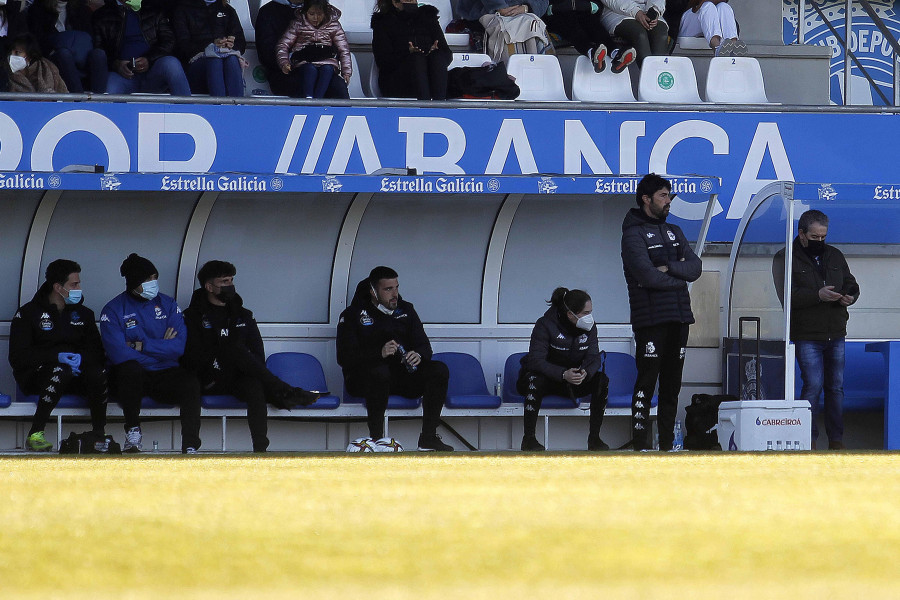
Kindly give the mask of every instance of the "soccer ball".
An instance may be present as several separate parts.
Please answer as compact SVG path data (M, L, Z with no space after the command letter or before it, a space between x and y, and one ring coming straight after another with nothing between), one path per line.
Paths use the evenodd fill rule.
M384 437L374 442L374 452L403 452L402 445L395 439L391 437Z
M376 452L375 441L369 437L362 437L354 440L347 446L347 452L354 452L352 453L364 452L369 453Z

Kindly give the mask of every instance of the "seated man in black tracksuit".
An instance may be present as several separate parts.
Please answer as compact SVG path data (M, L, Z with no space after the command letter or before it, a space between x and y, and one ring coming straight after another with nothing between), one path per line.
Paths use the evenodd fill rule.
M233 395L247 404L248 420L254 452L265 452L269 444L267 436L267 402L279 408L288 409L298 404L307 405L314 403L321 394L292 387L266 369L263 341L256 322L251 311L243 307L242 298L235 293L234 278L237 270L232 263L215 260L203 264L197 276L202 287L194 291L190 304L184 312L184 319L187 329L187 342L182 362L185 367L196 372L205 395Z
M46 280L30 302L19 308L11 323L9 358L16 381L25 393L38 395L39 399L26 443L27 449L44 452L51 450L53 445L44 438L44 429L52 411L64 393L85 393L90 404L92 429L102 440L104 436L108 390L104 354L93 311L83 305L80 283L80 266L72 260L58 259L47 265Z
M337 360L343 369L346 388L351 395L365 397L370 437L376 440L384 436L384 416L390 393L412 398L422 395L423 413L423 428L418 443L418 450L453 451L452 447L444 443L436 432L447 393L449 372L445 364L431 360L432 349L422 324L412 304L399 297L398 273L389 267L379 266L372 270L368 278L360 281L349 307L341 314L337 330Z

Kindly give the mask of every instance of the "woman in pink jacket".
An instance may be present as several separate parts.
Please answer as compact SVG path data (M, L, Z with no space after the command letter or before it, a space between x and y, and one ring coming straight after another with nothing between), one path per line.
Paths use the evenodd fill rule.
M277 45L277 60L280 67L286 75L293 71L299 73L301 96L307 98L320 98L324 97L333 76L337 74L348 84L352 73L349 46L343 29L339 22L341 11L330 5L327 0L306 0L296 12L296 16Z

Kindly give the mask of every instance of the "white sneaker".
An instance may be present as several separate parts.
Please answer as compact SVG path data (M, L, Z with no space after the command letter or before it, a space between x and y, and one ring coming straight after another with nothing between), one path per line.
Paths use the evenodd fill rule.
M184 454L198 454L198 450L196 448L192 447L188 447L184 450Z
M141 451L142 447L142 433L140 427L133 427L126 431L126 439L123 450L125 452L136 453Z

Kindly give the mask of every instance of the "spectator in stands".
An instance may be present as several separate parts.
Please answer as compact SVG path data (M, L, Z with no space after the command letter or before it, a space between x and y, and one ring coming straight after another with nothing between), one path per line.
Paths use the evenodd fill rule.
M543 18L549 31L570 42L580 54L587 56L596 72L602 72L605 67L605 58L609 49L613 73L620 73L635 60L636 54L634 48L625 48L614 42L602 22L603 5L600 0L552 0Z
M437 432L442 408L446 400L449 372L445 364L432 360L432 347L413 305L400 297L397 271L380 265L371 271L369 277L359 282L350 305L341 314L337 330L337 360L343 370L346 388L350 394L365 397L370 437L376 440L384 436L384 416L390 393L412 398L422 396L423 426L418 442L418 450L453 451L452 447L443 442Z
M292 387L266 369L263 341L252 312L244 307L242 299L235 291L234 280L236 269L232 263L215 260L203 264L197 276L201 287L194 291L190 304L184 312L184 319L187 330L187 341L182 364L199 376L203 394L233 395L247 404L248 423L254 452L265 452L269 444L267 436L267 401L278 408L289 409L297 405L308 405L315 402L320 394Z
M110 1L95 12L92 18L93 38L95 47L103 50L108 61L109 75L107 90L109 94L128 94L136 92L170 92L175 95L190 96L190 89L181 63L173 54L175 47L174 32L167 18L161 13L151 7L142 6L141 0Z
M528 13L541 17L546 14L551 0L531 0L527 3L516 0L457 0L456 12L459 18L468 21L477 21L485 14L498 13L502 16L508 17Z
M101 339L111 366L111 385L124 413L126 436L124 452L140 452L142 445L140 414L142 399L146 395L161 403L181 405L182 453L195 453L200 447L200 384L194 374L178 365L184 352L186 340L186 330L181 311L174 299L159 293L158 272L150 260L133 253L123 261L119 272L126 279L126 291L112 299L102 310L100 322Z
M447 68L452 60L452 55L438 21L438 10L430 5L419 6L415 0L379 0L371 21L373 33L372 51L374 60L379 70L378 85L383 96L432 100L445 100L447 96Z
M0 55L5 56L9 56L9 40L14 37L27 32L26 14L22 12L22 5L21 0L12 0L0 5ZM8 91L8 71L5 69L0 69L0 91Z
M97 93L102 93L106 91L108 73L106 59L102 52L94 47L91 36L91 10L85 0L36 0L28 10L28 30L37 37L43 55L47 57L56 64L68 90L73 93L82 93L86 89L82 78L87 77L87 89Z
M302 6L302 0L273 0L260 7L255 24L257 54L261 65L264 67L273 94L295 97L303 97L301 89L302 77L300 72L294 71L284 74L278 64L276 46L294 19L296 9ZM328 90L325 95L326 98L349 99L349 94L347 84L342 77L332 77Z
M658 415L659 447L661 451L671 451L689 327L694 322L687 283L699 279L702 269L701 260L691 249L681 229L677 226L666 222L672 198L670 182L657 175L649 174L639 182L636 197L638 208L631 208L623 221L622 254L624 273L628 288L632 327L635 336L637 376L632 401L632 421L634 450L650 449L650 404L658 381Z
M45 272L45 281L31 301L19 308L11 322L9 344L9 360L17 383L24 393L38 395L39 399L26 442L27 449L42 452L49 451L53 446L44 438L44 429L52 411L64 393L85 393L90 405L92 430L102 438L105 432L108 389L104 355L93 312L83 304L80 275L81 267L74 261L59 258L48 265Z
M601 363L596 326L593 319L591 298L585 291L560 287L553 290L547 311L536 323L531 336L528 354L522 358L522 365L517 382L517 391L525 397L524 432L521 447L522 451L542 451L546 448L537 441L535 430L543 398L549 394L565 396L573 399L591 395L589 434L587 442L588 450L608 450L609 446L600 439L600 431L608 396L608 378L600 371Z
M665 10L665 0L602 0L608 9L603 12L603 22L609 32L616 36L623 38L636 49L638 66L642 65L644 58L651 55L665 55L667 48L668 26L662 15Z
M795 345L797 361L802 381L801 398L810 402L812 413L812 448L815 449L818 435L817 418L819 400L824 389L825 424L830 449L843 450L843 417L842 413L846 326L849 316L847 308L858 300L861 291L841 251L825 242L829 226L828 216L818 210L808 210L800 216L797 235L792 246L791 328L790 336ZM773 275L779 298L783 302L785 250L781 249L773 258Z
M39 46L33 35L24 34L11 39L7 61L8 92L35 93L67 93L68 90L56 66L50 61L41 56Z
M296 70L300 76L300 96L306 98L324 98L333 77L339 77L344 80L345 85L349 83L352 71L349 47L345 33L339 21L341 11L329 4L327 0L308 0L297 10L296 17L282 37L277 46L277 60L282 72L287 75Z
M242 97L244 93L242 70L246 63L242 56L246 48L243 29L236 11L223 0L182 0L175 9L173 26L175 33L177 51L184 64L191 90L195 93L207 93L214 96Z
M688 8L682 15L679 31L679 35L683 37L704 37L716 56L742 56L747 54L747 45L738 38L738 29L734 13L727 0L690 0Z

